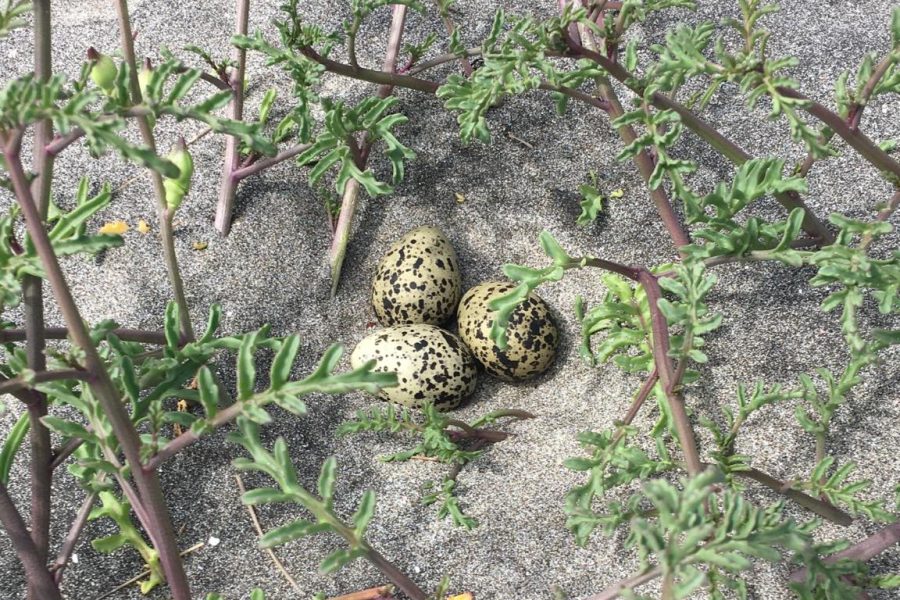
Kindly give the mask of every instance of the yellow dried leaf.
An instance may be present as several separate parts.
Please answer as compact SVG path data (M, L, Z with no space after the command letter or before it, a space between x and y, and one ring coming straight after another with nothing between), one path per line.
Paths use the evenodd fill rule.
M199 251L205 250L208 246L208 242L193 242L192 246L194 250Z
M461 193L456 192L458 193L455 193L455 198L457 203L460 204L464 203L466 199L465 196Z
M146 221L142 219L138 221L137 230L142 234L146 234L150 231L150 227Z
M470 592L464 592L466 593L450 596L449 596L447 600L474 600L474 595Z
M129 229L129 225L125 221L117 220L105 224L99 229L99 233L105 235L120 235L125 233Z

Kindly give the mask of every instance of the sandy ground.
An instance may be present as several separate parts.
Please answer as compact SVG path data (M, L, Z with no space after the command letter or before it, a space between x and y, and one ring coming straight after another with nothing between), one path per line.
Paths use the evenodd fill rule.
M447 233L460 255L465 287L499 276L503 263L544 264L536 238L542 229L552 230L566 249L636 264L656 264L674 254L633 166L615 162L620 143L603 115L576 105L557 117L547 96L535 93L511 100L490 113L493 144L461 146L454 121L435 98L400 90L401 110L411 118L399 134L419 154L393 196L361 203L338 297L330 301L325 254L330 241L321 200L308 191L305 171L285 164L241 185L232 235L219 239L211 227L224 140L210 135L193 148L197 165L193 191L179 214L176 238L196 323L213 301L223 304L225 332L247 331L269 322L277 334L300 332L304 348L294 374L306 374L329 343L337 341L353 347L374 319L367 301L375 263L392 241L416 225L435 224ZM636 557L623 551L625 536L594 537L586 548L577 548L564 525L563 496L581 477L562 468L564 458L579 454L576 433L607 428L622 415L640 381L608 365L590 368L577 355L578 327L571 308L577 293L594 302L604 294L596 273L574 273L540 292L555 309L564 336L558 362L549 374L532 383L512 386L484 377L470 404L457 412L465 419L505 406L533 411L539 418L512 426L517 435L466 467L459 479L462 505L481 525L471 533L453 526L419 501L422 482L440 478L447 468L431 463L382 464L376 457L403 448L405 440L381 434L335 439L335 427L372 401L362 394L308 398L309 415L301 420L279 412L265 439L285 436L305 482L313 485L323 458L335 454L341 463L336 508L349 516L365 488L376 490L380 502L369 533L373 544L428 590L449 574L453 590L473 590L480 600L548 599L553 585L580 599L637 569ZM301 540L276 551L301 588L294 592L255 543L256 535L239 497L230 460L241 453L219 433L166 465L161 473L183 548L216 536L222 542L191 555L186 564L196 594L217 591L227 598L244 598L258 585L275 598L305 598L320 590L331 596L383 583L382 575L361 561L332 576L318 576L315 565L338 541L329 537ZM710 305L725 314L725 326L708 338L710 362L703 370L703 385L689 390L689 405L707 414L734 400L736 382L795 383L797 375L820 365L838 369L845 357L837 320L816 310L825 293L806 286L811 270L794 271L778 265L722 267ZM844 3L791 0L769 21L772 52L797 55L802 66L792 71L808 94L829 102L832 82L845 67L854 69L866 50L887 50L890 0ZM114 318L124 326L158 328L169 291L157 237L130 231L125 246L96 261L77 258L64 263L86 319ZM868 371L850 403L838 416L830 448L840 461L857 460L860 477L874 479L870 496L888 498L900 477L896 352ZM230 2L131 2L139 53L157 57L159 46L224 48L233 24ZM754 465L784 479L806 472L812 467L813 443L793 422L793 406L784 405L759 415L737 450L754 456ZM821 163L813 170L808 204L821 216L837 210L866 217L890 192L871 168L851 156ZM95 0L55 2L54 62L57 69L74 76L88 44L112 51L117 30L112 4ZM67 599L92 599L139 572L140 562L130 550L99 556L87 541L110 531L106 523L90 524L63 585ZM747 112L730 91L715 98L707 116L753 154L775 153L795 161L802 156L781 124L766 123L764 111ZM112 156L95 162L77 148L58 161L55 200L65 206L80 175L119 185L139 172ZM624 188L624 198L610 202L600 222L584 230L573 223L579 212L576 190L590 168L599 171L605 190ZM155 223L152 190L144 177L124 189L102 218ZM730 172L730 167L689 134L679 151L704 165L694 181L705 191ZM890 97L867 110L863 126L878 140L900 135L900 100ZM55 481L53 540L60 540L83 496L62 472ZM0 43L0 69L5 79L27 70L31 54L30 31L21 31ZM361 34L360 55L365 64L380 66L389 10L376 13ZM495 3L458 2L465 42L474 43L485 35ZM6 537L0 534L0 597L22 598L23 576ZM251 54L249 114L253 114L264 86L274 85L288 98L288 81ZM784 599L783 570L762 567L750 577L752 598ZM332 28L347 14L346 4L317 0L302 4L312 20ZM253 2L251 26L273 36L278 2ZM352 100L370 92L371 86L329 78L324 93ZM293 507L278 506L259 511L266 529L300 515ZM875 529L872 525L856 524L845 530L824 526L822 539L843 535L857 541ZM676 17L654 18L634 34L655 42ZM168 147L178 130L190 138L200 126L161 123L160 146ZM737 2L716 2L702 8L699 17L716 19L737 13ZM440 25L414 14L409 41L418 41ZM27 499L24 460L14 470L13 492L22 506ZM900 553L893 549L874 561L878 570L900 568ZM530 0L521 9L550 15L556 2ZM19 409L12 403L0 420L0 434L9 428ZM782 212L774 202L760 207L773 218ZM263 477L245 476L248 487L264 485ZM134 587L112 597L139 598ZM383 176L388 165L378 156L374 166ZM647 411L637 421L646 427L655 416ZM753 496L769 502L774 496L754 489ZM195 241L210 244L202 253L191 248ZM234 372L225 366L222 376L232 382ZM167 598L161 589L149 597Z

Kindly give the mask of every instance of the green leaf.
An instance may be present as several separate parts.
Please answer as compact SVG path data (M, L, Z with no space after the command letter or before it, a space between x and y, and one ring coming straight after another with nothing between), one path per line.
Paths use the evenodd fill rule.
M292 366L299 350L300 338L296 335L291 335L284 339L280 348L273 361L270 373L270 388L274 390L278 390L288 381Z
M803 208L797 207L791 211L786 222L784 232L780 242L773 250L773 253L785 251L789 249L791 244L797 237L801 230L805 212Z
M540 234L539 238L540 244L545 253L551 258L554 264L562 266L567 264L572 260L563 249L550 232L545 230Z
M175 351L179 348L181 336L180 337L179 310L177 303L173 302L169 302L166 307L164 322L164 330L167 346L171 350Z
M329 531L332 529L330 525L319 523L319 524L301 520L297 520L287 525L277 528L266 533L260 540L259 544L261 548L271 548L283 545L299 538Z
M29 418L26 411L19 418L10 430L0 452L0 484L8 485L10 471L16 455L20 448L30 428Z
M238 401L246 400L253 396L256 376L255 361L256 333L244 337L241 342L238 352L237 365L237 381Z
M199 370L196 378L198 387L200 402L204 410L206 420L211 421L216 416L220 402L219 387L211 371L208 366L204 365Z
M337 462L335 457L331 456L323 463L318 480L318 493L328 507L331 505L336 480Z
M356 534L359 538L362 538L368 525L374 514L376 503L376 499L375 492L371 490L367 490L364 494L357 510L352 520Z
M244 504L251 505L258 505L276 503L291 502L293 497L276 488L258 488L248 491L242 495L241 499Z
M50 430L64 437L86 440L92 440L96 437L82 425L53 416L47 415L41 418L42 423Z
M100 538L98 538L91 540L91 546L97 551L103 553L111 553L129 544L129 540L124 534L116 534Z

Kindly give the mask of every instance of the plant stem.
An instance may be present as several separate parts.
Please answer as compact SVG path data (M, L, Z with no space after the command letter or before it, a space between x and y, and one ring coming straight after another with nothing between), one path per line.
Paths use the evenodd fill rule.
M359 195L359 182L351 178L345 186L340 210L334 232L333 240L329 250L329 261L331 273L331 296L334 297L338 285ZM392 7L392 20L388 36L388 42L382 71L389 74L395 73L406 17L407 6L398 4ZM364 171L372 145L370 141L360 138L358 142L360 151L356 166ZM383 99L391 95L394 86L383 84L378 88L377 96ZM352 38L349 39L350 48L353 48ZM357 145L351 140L350 148Z
M681 118L681 122L737 166L751 159L751 156L709 124L684 106L660 93L655 93L647 99L660 110L674 110ZM640 97L644 97L644 91L636 82L640 80L618 63L597 52L576 44L574 40L570 40L570 50L576 56L583 56L596 62L615 79L626 86ZM813 237L818 238L826 245L832 243L833 237L831 233L825 226L803 202L797 194L790 193L786 194L775 194L776 199L789 211L797 207L805 208L803 227L806 232Z
M852 524L853 518L844 511L827 502L822 501L791 487L783 482L755 468L750 468L749 470L736 472L737 476L753 480L784 496L810 511L834 523L845 527Z
M824 123L843 139L865 159L880 171L886 171L892 174L895 178L900 179L900 164L892 158L868 137L858 130L853 128L839 115L817 102L810 99L798 91L788 88L777 88L778 93L786 97L802 100L807 103L804 110Z
M856 544L846 549L825 558L824 562L829 564L844 559L866 562L900 542L900 522L896 522L885 527ZM792 573L789 581L797 583L805 581L807 574L807 569L803 568Z
M366 558L370 563L381 571L392 583L412 600L426 600L430 597L422 590L406 575L374 549L369 547L366 554Z
M676 248L691 244L690 238L675 212L662 185L653 190L648 187L650 196ZM612 121L624 115L624 110L612 86L606 77L597 77L597 84L599 95L604 99L608 106L608 113ZM633 161L639 171L644 182L648 185L655 168L653 160L647 151L643 150L634 156ZM630 145L637 139L637 135L633 127L629 125L615 127L625 146Z
M190 319L189 307L185 295L175 249L171 216L168 211L162 177L157 171L150 171L157 200L160 231L166 265L175 302L178 306L181 334L186 339L193 340L194 334ZM132 104L137 106L143 102L138 77L139 71L136 58L132 31L129 16L127 0L116 0L116 4L120 29L120 43L124 58L129 68L129 86ZM151 151L156 152L156 145L152 129L146 115L137 113L136 118L143 142Z
M11 394L16 391L23 389L29 389L34 384L53 381L78 379L83 381L88 375L85 371L77 369L64 369L66 370L44 371L35 373L33 379L28 380L18 377L0 382L0 394ZM46 463L48 467L50 463L49 448Z
M668 326L665 318L658 307L658 302L663 296L656 277L647 270L643 268L639 273L638 280L646 292L651 315L653 354L661 385L666 394L689 474L695 476L702 472L703 468L699 458L694 434L686 411L684 399L679 390L680 380L675 376L669 354L669 343Z
M453 35L456 29L455 23L449 13L449 9L447 10L442 10L440 15L449 38ZM459 59L461 68L464 76L468 78L473 74L473 69L471 64L467 57L460 57Z
M61 583L64 571L73 553L79 538L86 524L94 503L97 497L97 493L91 492L84 500L61 546L60 550L56 559L50 568L57 585Z
M294 157L303 152L311 146L311 144L299 144L278 152L277 156L260 159L248 165L232 171L231 176L237 183L245 178L260 172L268 168Z
M894 52L889 52L875 67L870 77L864 85L859 95L851 106L848 113L847 122L849 126L852 130L858 130L863 112L877 85L897 59Z
M22 165L17 146L11 147L9 140L4 140L4 155L10 180L12 184L28 230L60 309L75 343L83 352L89 385L107 417L128 463L132 466L132 472L140 494L140 500L148 514L147 532L159 553L169 586L175 600L191 600L190 590L179 555L172 526L158 478L155 472L146 472L140 468L140 438L94 345L78 309L33 200Z
M234 173L240 166L240 150L239 141L236 136L227 136L225 154L219 197L215 215L215 227L221 235L227 235L230 230L234 202L239 179L234 177ZM246 72L246 50L240 47L235 47L233 60L237 64L230 77L230 88L232 92L232 99L229 107L231 120L239 121L243 120L244 87ZM249 0L237 0L235 31L236 35L246 35L248 29L249 11Z
M650 581L662 575L662 567L656 566L628 578L615 583L609 586L601 592L589 597L588 600L612 600L618 597L624 590L630 590Z
M50 466L51 448L50 433L41 420L47 413L47 400L43 393L33 392L34 402L27 403L31 455L30 468L31 490L31 535L42 563L46 565L49 548L49 533L51 517L52 473ZM26 356L28 368L37 373L46 369L45 342L43 335L44 321L42 279L29 275L22 280L24 322L26 333ZM51 119L43 119L35 123L34 134L33 171L37 176L32 183L33 196L38 213L42 221L46 219L50 202L54 158L45 150L53 135L53 128ZM51 36L52 30L50 6L50 0L33 0L34 30L34 49L33 62L35 80L42 82L48 81L52 75ZM34 585L28 585L28 596L29 600L40 600L41 596Z
M165 345L167 341L163 332L159 332L125 328L112 329L111 333L124 341L136 342L147 344ZM19 341L26 339L26 331L22 329L10 329L0 331L0 343ZM66 339L69 335L69 329L62 327L50 327L43 330L43 335L45 339Z
M408 75L414 75L455 60L460 59L459 54L451 53L446 53L433 58L413 66L403 72ZM465 57L480 56L482 52L480 47L473 47L465 50ZM471 64L463 57L461 60L471 68Z
M29 586L41 600L61 600L61 595L54 581L46 567L46 563L31 537L4 484L0 481L0 523L6 531L17 555L24 568Z
M143 465L142 470L149 472L154 471L164 462L184 449L199 440L202 437L188 429L171 441L161 449ZM242 413L242 406L241 402L235 402L219 412L217 412L210 425L212 429L216 429L236 419Z

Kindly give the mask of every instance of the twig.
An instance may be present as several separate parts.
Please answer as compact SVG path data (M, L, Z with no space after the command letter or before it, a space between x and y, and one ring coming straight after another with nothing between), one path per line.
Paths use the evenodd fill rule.
M340 210L335 227L333 240L329 250L329 261L332 281L331 292L332 297L335 295L345 255L359 192L359 182L355 179L350 179L345 186ZM389 75L395 73L405 24L407 6L398 4L393 6L392 19L388 37L388 43L382 70ZM358 142L360 151L356 166L364 171L372 143L361 137ZM383 99L391 95L394 86L383 83L378 89L377 96ZM353 49L353 37L348 36L349 48ZM357 142L350 140L350 149L357 147ZM351 63L356 64L354 59Z
M74 341L83 352L85 369L91 373L90 387L108 419L113 432L132 470L142 500L150 517L148 532L159 553L172 593L176 600L190 600L191 596L188 582L177 554L173 529L157 474L140 470L140 439L86 327L34 202L20 158L20 136L0 135L7 171L32 242L41 261L45 274ZM127 22L127 6L120 0L120 10L125 12ZM115 460L115 455L106 457Z
M618 597L621 593L627 589L632 589L650 581L662 575L662 571L661 567L657 566L623 580L622 580L611 585L599 593L589 597L588 600L612 600Z
M64 369L66 370L47 371L37 372L30 380L26 380L20 377L9 379L0 383L0 394L10 394L21 389L30 389L35 384L54 381L67 380L84 380L88 377L88 372L78 369ZM50 465L50 456L48 449L46 467Z
M50 468L51 443L49 429L40 421L48 412L47 398L41 393L36 391L32 394L34 401L27 404L30 425L29 432L31 455L30 467L31 487L31 534L42 562L46 564L49 553L49 541L51 516L52 472ZM44 371L46 367L44 328L43 283L39 277L29 275L23 278L22 293L25 328L28 335L26 341L26 357L28 368L36 372ZM34 124L33 170L37 177L32 183L32 192L38 213L42 220L46 218L51 199L51 186L53 175L54 157L45 150L53 136L53 125L51 119L42 119ZM33 0L34 28L34 76L37 81L47 82L52 74L52 25L50 0ZM33 584L29 583L27 596L31 600L42 600Z
M4 484L0 481L0 523L6 531L17 555L24 568L28 582L42 600L62 600L58 589L29 533Z
M452 36L456 29L455 23L449 13L449 10L442 10L440 15L448 36ZM471 77L473 70L472 66L467 56L459 57L459 59L461 68L465 77Z
M281 151L275 156L261 159L249 165L237 169L232 172L231 176L237 181L243 180L243 179L282 162L291 159L309 148L312 144L299 144Z
M110 332L122 340L147 344L165 345L167 343L164 332L150 331L126 328L117 328ZM22 329L7 329L5 330L0 330L0 343L21 341L26 339L26 331ZM43 330L43 336L47 339L67 339L69 336L69 329L62 327L50 327Z
M655 93L648 99L658 109L675 111L681 118L681 122L733 163L739 165L751 159L750 155L686 107L663 94ZM640 87L638 79L620 64L601 54L579 45L575 40L570 40L570 56L583 56L596 62L613 78L623 84L640 97L644 97L644 90ZM774 197L789 211L799 207L804 209L803 229L811 236L819 239L826 245L833 242L833 235L805 204L796 193L777 193Z
M394 588L390 585L374 587L359 591L330 598L329 600L387 600L393 597Z
M733 474L737 476L753 480L786 497L802 507L838 525L846 527L852 524L853 519L849 514L837 507L827 502L820 500L792 487L760 470L755 468L751 468L745 471L738 471ZM704 468L712 466L708 463L702 463Z
M175 302L178 309L181 334L191 341L194 336L190 315L176 254L171 215L166 202L166 195L161 174L150 169L157 203L158 220L160 225L160 233L166 266ZM138 78L139 71L136 58L129 14L127 0L116 0L117 11L120 31L120 44L124 59L129 68L128 86L132 104L139 106L142 102L142 95ZM143 142L152 152L156 152L156 142L147 115L140 113L135 115Z
M230 229L234 202L237 188L238 180L233 177L233 172L238 169L240 160L240 150L239 141L236 136L227 136L226 146L219 197L215 215L215 227L221 235L227 235ZM244 85L246 74L246 49L236 46L234 52L234 59L236 66L230 77L229 86L232 91L232 99L230 105L230 118L236 121L242 120L243 116L244 92ZM246 35L248 27L249 11L249 0L237 0L237 7L235 29L236 35Z
M691 244L690 236L678 218L663 186L659 186L655 189L649 189L649 194L676 248ZM607 78L603 76L597 76L596 82L598 93L605 103L606 109L611 120L621 117L625 112L614 89ZM650 179L655 169L653 159L646 150L642 150L633 157L633 161L645 182L649 184ZM637 138L637 133L631 125L623 125L615 128L624 144L631 145ZM586 37L579 39L581 36L576 28L574 34L570 31L568 37L575 46L580 47L582 43L592 45L593 41L588 31L585 31Z
M266 548L265 550L276 567L282 575L288 582L292 586L295 591L300 591L299 585L291 575L287 571L282 563L271 548ZM264 534L253 506L248 504L246 507L254 527L259 537L262 538ZM239 475L234 475L236 482L241 495L243 496L246 492L242 479Z
M103 600L111 596L117 592L139 581L150 574L150 570L144 570L136 576L99 596L95 597L94 600ZM200 542L179 553L179 557L183 557L194 552L205 546L205 542Z
M60 550L56 559L50 567L57 585L61 583L64 571L73 553L79 538L87 522L98 493L90 493L83 502L61 546Z
M900 521L885 527L856 544L842 551L825 558L823 562L830 564L845 559L860 561L867 561L900 542ZM803 568L792 573L789 580L796 583L805 581L807 576L807 569Z

